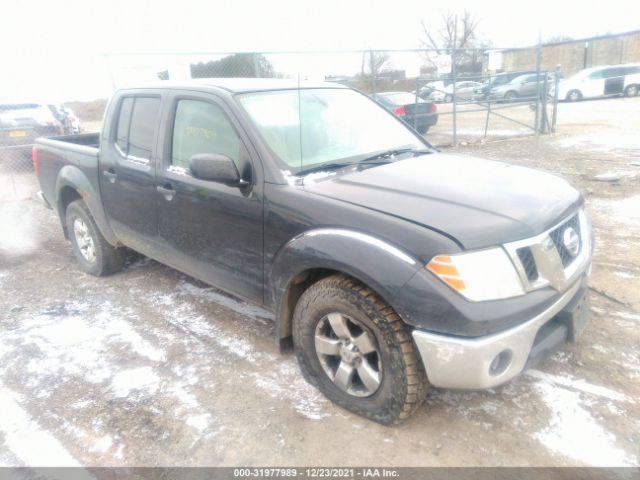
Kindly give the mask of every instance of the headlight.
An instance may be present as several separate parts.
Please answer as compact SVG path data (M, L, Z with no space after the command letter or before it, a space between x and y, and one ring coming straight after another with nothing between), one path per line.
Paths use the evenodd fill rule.
M525 294L522 284L513 264L507 254L502 247L453 255L436 255L425 267L446 284L469 300L474 301L497 300Z

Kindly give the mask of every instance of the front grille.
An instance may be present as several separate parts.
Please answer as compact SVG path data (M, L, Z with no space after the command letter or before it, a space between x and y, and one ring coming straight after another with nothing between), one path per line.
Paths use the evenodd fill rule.
M580 252L580 249L575 256L570 254L564 245L563 236L567 228L572 227L581 239L580 224L578 215L574 215L572 218L551 232L549 235L553 242L559 254L563 267L566 267L572 263ZM580 243L579 249L582 248L582 240Z
M533 282L538 279L539 276L535 261L530 247L525 247L517 249L517 253L529 281Z

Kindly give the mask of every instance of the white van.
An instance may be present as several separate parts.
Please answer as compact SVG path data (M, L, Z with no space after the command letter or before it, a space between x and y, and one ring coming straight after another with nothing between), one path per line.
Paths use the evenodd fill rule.
M586 98L593 98L614 95L637 96L640 89L640 64L625 64L627 65L602 66L586 69L560 82L559 87L558 98L562 100L572 101L576 101Z

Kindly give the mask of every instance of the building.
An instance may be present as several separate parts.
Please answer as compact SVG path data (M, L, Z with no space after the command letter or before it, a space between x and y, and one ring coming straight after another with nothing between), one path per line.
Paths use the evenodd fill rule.
M640 30L616 34L612 34L576 40L572 40L543 44L541 55L541 69L549 71L555 69L556 65L560 65L562 75L566 78L583 69L603 65L634 63L640 63ZM536 69L537 46L527 48L502 50L502 70L507 71Z

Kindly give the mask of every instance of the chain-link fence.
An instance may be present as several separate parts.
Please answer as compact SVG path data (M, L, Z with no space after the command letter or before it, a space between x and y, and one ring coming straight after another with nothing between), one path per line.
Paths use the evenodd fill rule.
M236 77L256 77L287 78L303 81L325 81L341 83L371 96L426 136L435 146L447 146L480 141L550 132L555 125L557 100L549 95L560 76L560 69L544 70L539 49L538 55L526 56L532 61L520 61L517 71L502 69L500 49L458 49L368 50L316 52L197 53L150 55L111 55L108 60L114 87L157 80L180 81L198 78ZM519 49L509 49L510 55Z
M517 69L504 69L501 51L496 49L467 49L445 50L432 49L293 52L130 54L107 55L106 60L112 86L116 88L133 84L142 85L161 81L179 82L194 79L224 77L254 77L287 78L302 81L325 81L343 84L369 95L421 133L435 146L446 146L549 132L555 127L557 100L548 95L560 77L559 69L543 69L540 46L535 56L528 52L519 60ZM0 176L9 175L12 188L18 189L23 177L32 173L30 157L31 147L35 137L98 130L101 122L85 122L81 125L75 113L69 106L33 103L1 103L0 108ZM101 112L92 112L93 118L101 118ZM519 49L508 49L512 57Z

